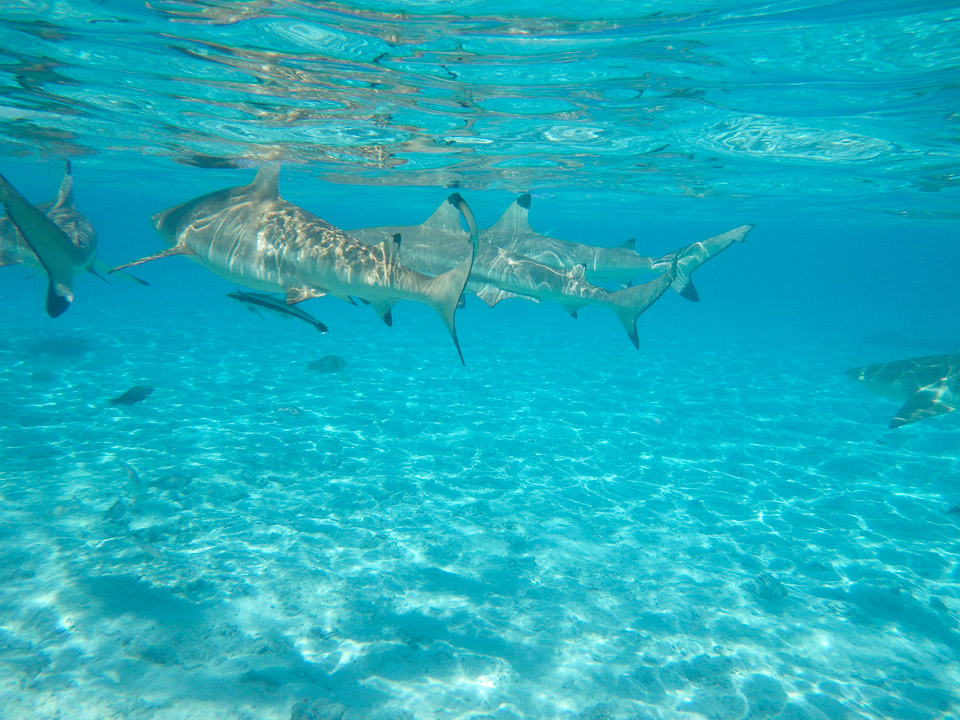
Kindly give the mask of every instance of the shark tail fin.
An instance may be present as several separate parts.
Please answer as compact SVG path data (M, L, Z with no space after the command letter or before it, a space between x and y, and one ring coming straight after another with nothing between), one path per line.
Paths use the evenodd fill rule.
M67 159L65 166L65 173L59 189L57 198L54 203L55 207L69 207L73 205L73 181L71 160Z
M655 262L655 266L675 258L677 265L676 276L672 284L672 288L683 297L694 302L699 301L699 294L692 283L691 275L699 267L735 242L743 242L746 235L754 226L748 223L730 231L687 246Z
M70 305L74 298L72 287L74 273L81 260L76 247L67 235L46 214L26 200L4 177L0 174L0 201L6 209L10 219L20 232L27 244L36 255L47 274L49 279L46 309L49 317L59 317Z
M459 265L429 281L425 290L429 302L440 315L452 337L462 364L465 364L455 327L455 313L458 308L476 256L479 242L477 225L471 209L458 193L454 193L447 200L460 211L469 230L472 247L471 255Z
M193 251L182 245L176 245L160 252L146 257L117 266L108 271L108 274L113 274L126 268L143 264L147 262L175 255L194 255Z
M635 348L639 349L639 339L636 322L638 317L651 305L662 296L675 280L677 269L677 264L675 259L670 270L650 281L611 293L612 304L610 306L620 320Z

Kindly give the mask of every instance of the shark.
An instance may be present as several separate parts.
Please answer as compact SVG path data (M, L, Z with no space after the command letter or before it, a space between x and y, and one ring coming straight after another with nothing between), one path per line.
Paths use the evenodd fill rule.
M903 405L888 423L891 429L924 419L955 411L960 407L960 353L921 357L854 368L846 372L847 376L863 383L869 388L893 399L903 401Z
M184 255L223 278L254 290L285 293L287 303L292 305L310 298L330 295L355 305L354 296L371 305L387 325L392 325L391 309L398 300L413 300L430 306L441 316L463 363L463 357L455 327L455 314L476 253L471 252L457 264L432 277L405 266L399 260L401 236L392 235L376 246L369 246L330 223L283 199L279 191L279 164L261 167L250 184L209 193L153 215L152 222L163 240L170 245L166 250L114 268L111 272L169 256ZM458 196L454 203L470 230L474 249L478 244L476 222L468 205Z
M614 247L604 247L573 242L540 234L530 226L529 213L532 201L530 194L523 194L513 202L494 225L480 232L480 241L497 247L559 270L569 270L583 265L586 279L592 282L611 280L627 286L639 275L664 273L676 262L676 271L671 287L684 298L696 302L700 298L691 277L694 270L736 242L743 242L746 235L755 226L746 224L724 233L686 246L657 259L641 255L635 250L635 238Z
M6 217L0 218L0 266L20 264L46 272L48 279L46 310L50 318L62 315L74 300L74 277L83 272L97 273L96 266L97 237L89 220L74 208L72 172L68 161L65 175L56 198L51 202L38 206L31 203L4 177L0 174L0 201L6 209Z
M444 268L461 262L473 252L475 257L465 291L475 294L492 307L506 298L520 297L537 301L548 300L558 303L576 319L578 310L586 305L596 305L611 310L621 322L634 346L639 349L637 318L672 285L677 263L667 263L658 277L643 284L615 291L610 291L587 282L583 264L567 269L556 269L500 247L482 241L475 247L469 240L470 236L461 225L457 204L460 195L454 193L423 224L412 226L387 226L351 229L350 234L374 246L397 234L404 239L400 247L400 259L405 265L427 274L435 274Z

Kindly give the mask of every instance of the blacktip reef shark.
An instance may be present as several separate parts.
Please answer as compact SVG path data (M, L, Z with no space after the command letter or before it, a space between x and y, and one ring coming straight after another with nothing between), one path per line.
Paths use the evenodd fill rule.
M258 315L261 309L268 310L283 317L299 319L316 328L322 333L326 333L328 329L326 325L305 311L293 305L289 305L283 300L274 295L239 291L226 294L231 298L236 300L247 307L252 312Z
M894 399L906 401L889 422L889 428L896 428L923 419L955 411L960 405L960 354L948 354L902 360L851 369L846 372L848 376L863 383L871 389Z
M401 236L400 259L406 265L426 274L433 274L461 262L473 252L475 256L466 291L474 293L492 307L504 299L514 297L557 302L575 318L579 308L589 304L607 308L614 312L623 325L635 347L640 348L636 320L673 282L676 263L669 264L659 277L644 284L616 291L610 291L587 282L582 264L566 270L555 269L482 241L474 249L461 225L458 209L459 195L451 195L421 226L387 226L349 230L350 234L374 245L394 235Z
M529 223L530 195L524 194L514 201L496 224L480 232L481 243L487 243L553 268L567 270L580 266L584 266L586 279L590 281L612 280L627 286L637 275L666 272L676 259L677 271L671 287L682 296L693 301L699 300L699 295L692 282L691 275L694 270L735 242L741 242L754 225L746 224L724 233L687 246L660 258L647 257L636 252L634 239L615 247L603 247L578 243L542 235L533 230Z
M90 221L73 207L72 194L72 176L69 163L56 200L37 207L25 198L0 174L0 201L6 209L7 217L0 219L0 265L22 264L45 271L49 279L46 308L49 317L58 317L69 307L74 298L74 277L83 272L96 273L95 265L97 238Z
M53 224L54 228L29 209L30 204L0 175L0 196L7 210L7 216L0 218L0 266L21 265L49 274L54 292L53 297L48 290L47 311L54 318L66 310L73 298L72 277L82 272L88 272L102 278L100 272L109 272L109 267L96 258L98 243L97 237L90 220L75 208L73 200L73 178L69 160L56 199L34 207ZM120 274L127 279L146 285L145 281L126 273ZM27 237L18 223L24 223L31 234ZM69 241L70 245L63 245L63 234ZM52 275L47 268L48 264L54 269ZM71 280L64 282L68 275Z
M173 247L159 253L117 267L113 271L171 255L185 255L227 280L255 290L285 293L288 305L329 294L354 304L353 296L368 302L388 325L392 324L391 307L400 299L422 302L435 309L442 318L463 361L454 323L456 310L473 263L474 252L457 265L431 277L404 266L399 261L400 237L389 237L377 246L368 246L338 228L281 197L278 188L279 165L262 167L251 184L216 191L156 214L152 220L161 237ZM468 206L459 198L457 208L472 231L474 249L477 243L476 223Z

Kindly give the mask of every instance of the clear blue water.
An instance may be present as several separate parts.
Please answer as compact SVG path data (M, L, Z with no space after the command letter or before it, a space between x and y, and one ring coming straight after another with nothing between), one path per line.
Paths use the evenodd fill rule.
M44 281L15 266L0 271L0 718L380 718L945 719L960 715L960 512L960 416L950 414L887 431L898 402L869 394L842 374L852 366L958 350L960 307L960 18L954 2L455 2L357 3L215 2L23 3L0 9L0 171L33 203L52 199L71 156L77 207L95 223L102 259L113 266L165 247L148 222L153 213L215 189L248 183L258 162L283 160L282 195L341 227L421 223L456 186L486 228L523 191L533 192L532 227L557 237L610 246L632 237L652 256L750 222L749 237L697 271L698 305L668 293L641 317L638 353L610 313L586 307L574 321L556 304L511 300L491 309L470 296L457 321L465 368L432 310L402 301L388 329L371 310L323 297L302 305L331 328L323 337L303 324L251 315L224 294L237 288L182 257L137 268L149 286L81 277L73 306L57 320L43 313ZM138 382L156 388L143 403L120 409L106 402ZM306 365L329 353L347 360L343 372L320 375ZM209 169L217 157L234 160L240 169ZM138 487L117 460L139 473Z

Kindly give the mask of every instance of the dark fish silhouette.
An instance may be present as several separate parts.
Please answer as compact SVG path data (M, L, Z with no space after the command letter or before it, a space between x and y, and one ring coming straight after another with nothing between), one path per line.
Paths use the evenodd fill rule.
M110 399L111 405L125 405L129 406L142 401L152 393L154 387L143 385L137 385L124 392L120 397Z
M845 372L848 376L863 383L873 390L905 402L888 424L891 429L923 419L955 411L960 407L960 353L907 359L852 369Z
M318 360L308 364L308 369L320 372L336 372L343 369L346 365L346 362L338 356L332 355L328 355Z
M317 328L323 334L329 330L326 325L309 314L293 305L288 304L283 300L271 294L238 291L232 293L228 293L228 297L235 299L247 306L252 312L256 312L260 309L267 309L286 317L291 317L299 319Z

